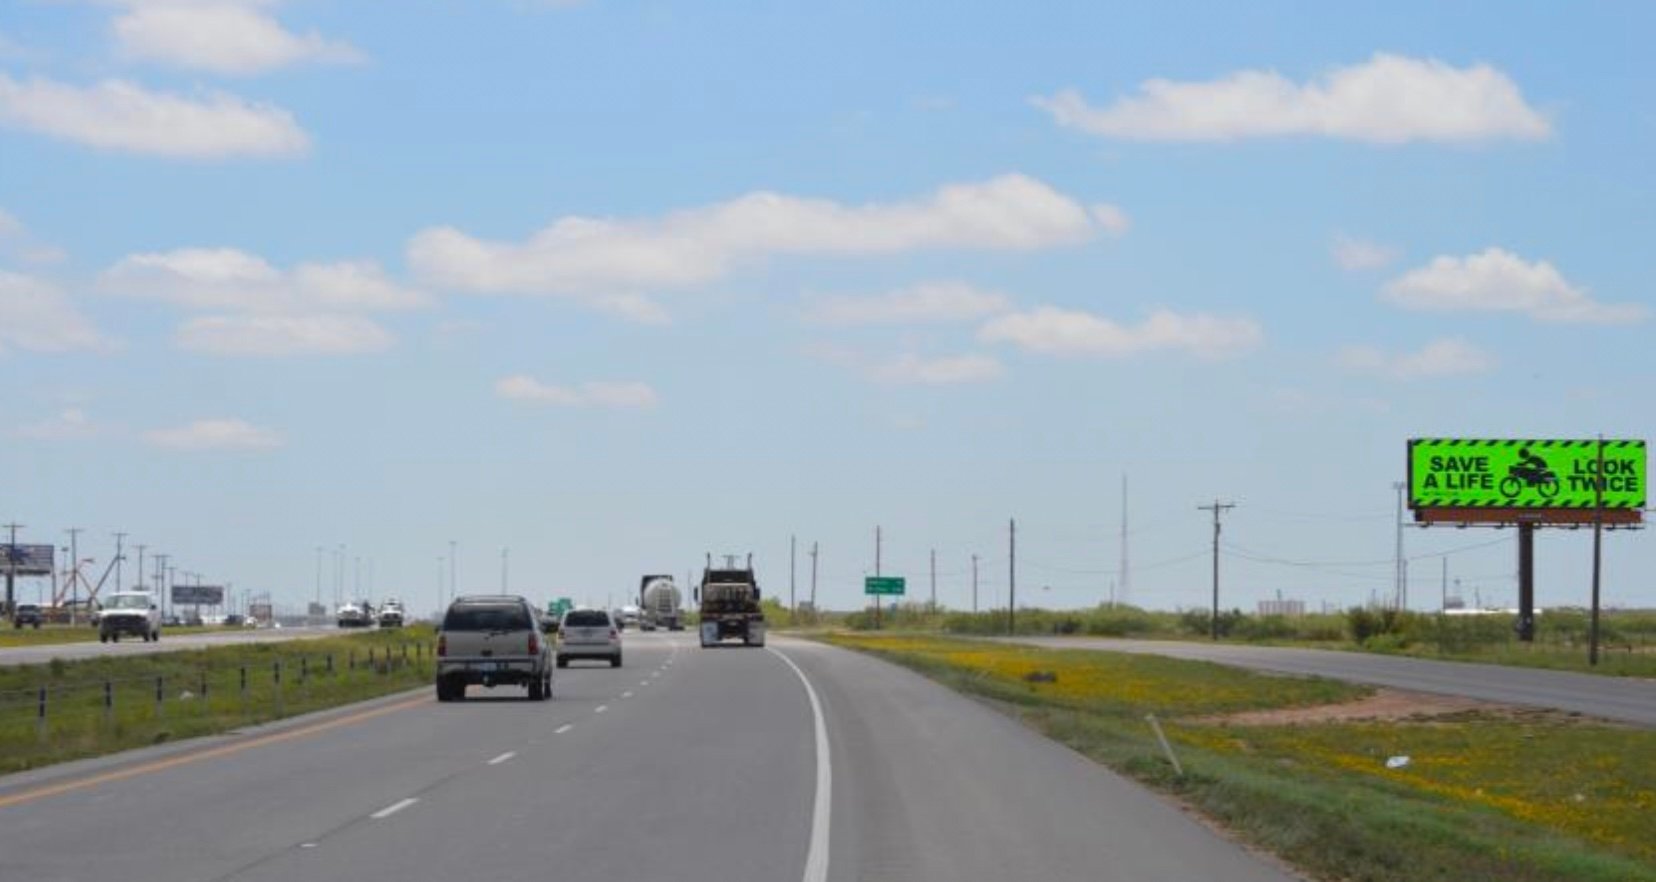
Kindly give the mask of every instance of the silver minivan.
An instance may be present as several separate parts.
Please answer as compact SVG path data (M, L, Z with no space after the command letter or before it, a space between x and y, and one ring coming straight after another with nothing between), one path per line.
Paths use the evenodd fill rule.
M559 627L560 640L556 659L558 667L566 667L571 659L590 659L609 660L611 667L622 667L622 647L619 629L610 612L600 609L578 609L565 612Z

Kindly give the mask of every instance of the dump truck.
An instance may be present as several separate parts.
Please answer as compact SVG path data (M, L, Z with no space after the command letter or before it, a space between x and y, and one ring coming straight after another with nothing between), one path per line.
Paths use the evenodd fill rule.
M644 575L641 580L639 606L641 610L640 626L643 631L652 631L659 627L672 631L683 630L682 594L675 584L672 575Z
M728 639L739 638L745 646L764 647L766 626L760 603L761 592L755 577L750 554L744 567L737 567L735 555L726 555L724 568L714 568L710 554L699 585L695 590L695 599L699 606L700 641L702 648L716 646Z

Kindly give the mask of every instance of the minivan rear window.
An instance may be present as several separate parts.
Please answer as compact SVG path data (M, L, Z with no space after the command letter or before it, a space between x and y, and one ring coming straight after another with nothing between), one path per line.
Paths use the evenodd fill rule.
M443 623L443 629L450 631L477 631L528 630L532 628L532 623L523 607L516 605L465 605L450 608Z
M564 622L565 626L584 627L608 627L611 623L607 613L600 611L572 611L567 614Z

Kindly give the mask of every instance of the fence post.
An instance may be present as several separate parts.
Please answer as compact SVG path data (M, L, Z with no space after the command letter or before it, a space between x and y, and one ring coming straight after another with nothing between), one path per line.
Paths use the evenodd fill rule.
M273 663L273 685L275 709L276 715L280 717L283 711L283 698L281 684L281 661L278 657Z
M164 676L157 676L155 679L155 694L156 716L159 721L164 715Z
M326 672L331 675L334 670L334 660L331 652L326 655Z
M207 670L204 667L200 672L200 677L199 684L200 688L199 693L203 715L209 714L209 679Z
M353 649L348 652L348 670L354 673L355 667L355 650Z
M103 683L103 704L104 718L106 725L113 723L113 689L112 682L106 678Z
M47 735L47 702L48 688L43 685L38 688L37 721L37 736L40 741L46 741Z

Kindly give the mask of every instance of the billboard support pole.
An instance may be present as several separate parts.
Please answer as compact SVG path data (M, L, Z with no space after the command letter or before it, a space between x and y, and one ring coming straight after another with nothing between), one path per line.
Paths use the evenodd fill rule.
M1534 642L1534 539L1538 524L1526 522L1519 524L1518 549L1519 602L1518 619L1516 626L1519 641L1526 643Z
M1603 505L1602 500L1605 483L1604 438L1600 434L1597 440L1597 470L1594 476L1596 497L1593 543L1593 556L1591 586L1591 610L1589 640L1589 661L1591 667L1598 664L1600 640L1600 613L1601 557L1603 521Z
M6 576L6 602L5 611L9 616L15 609L14 577L16 566L15 561L8 560ZM10 532L10 539L7 549L7 555L16 555L16 534L24 525L13 523L4 525Z

